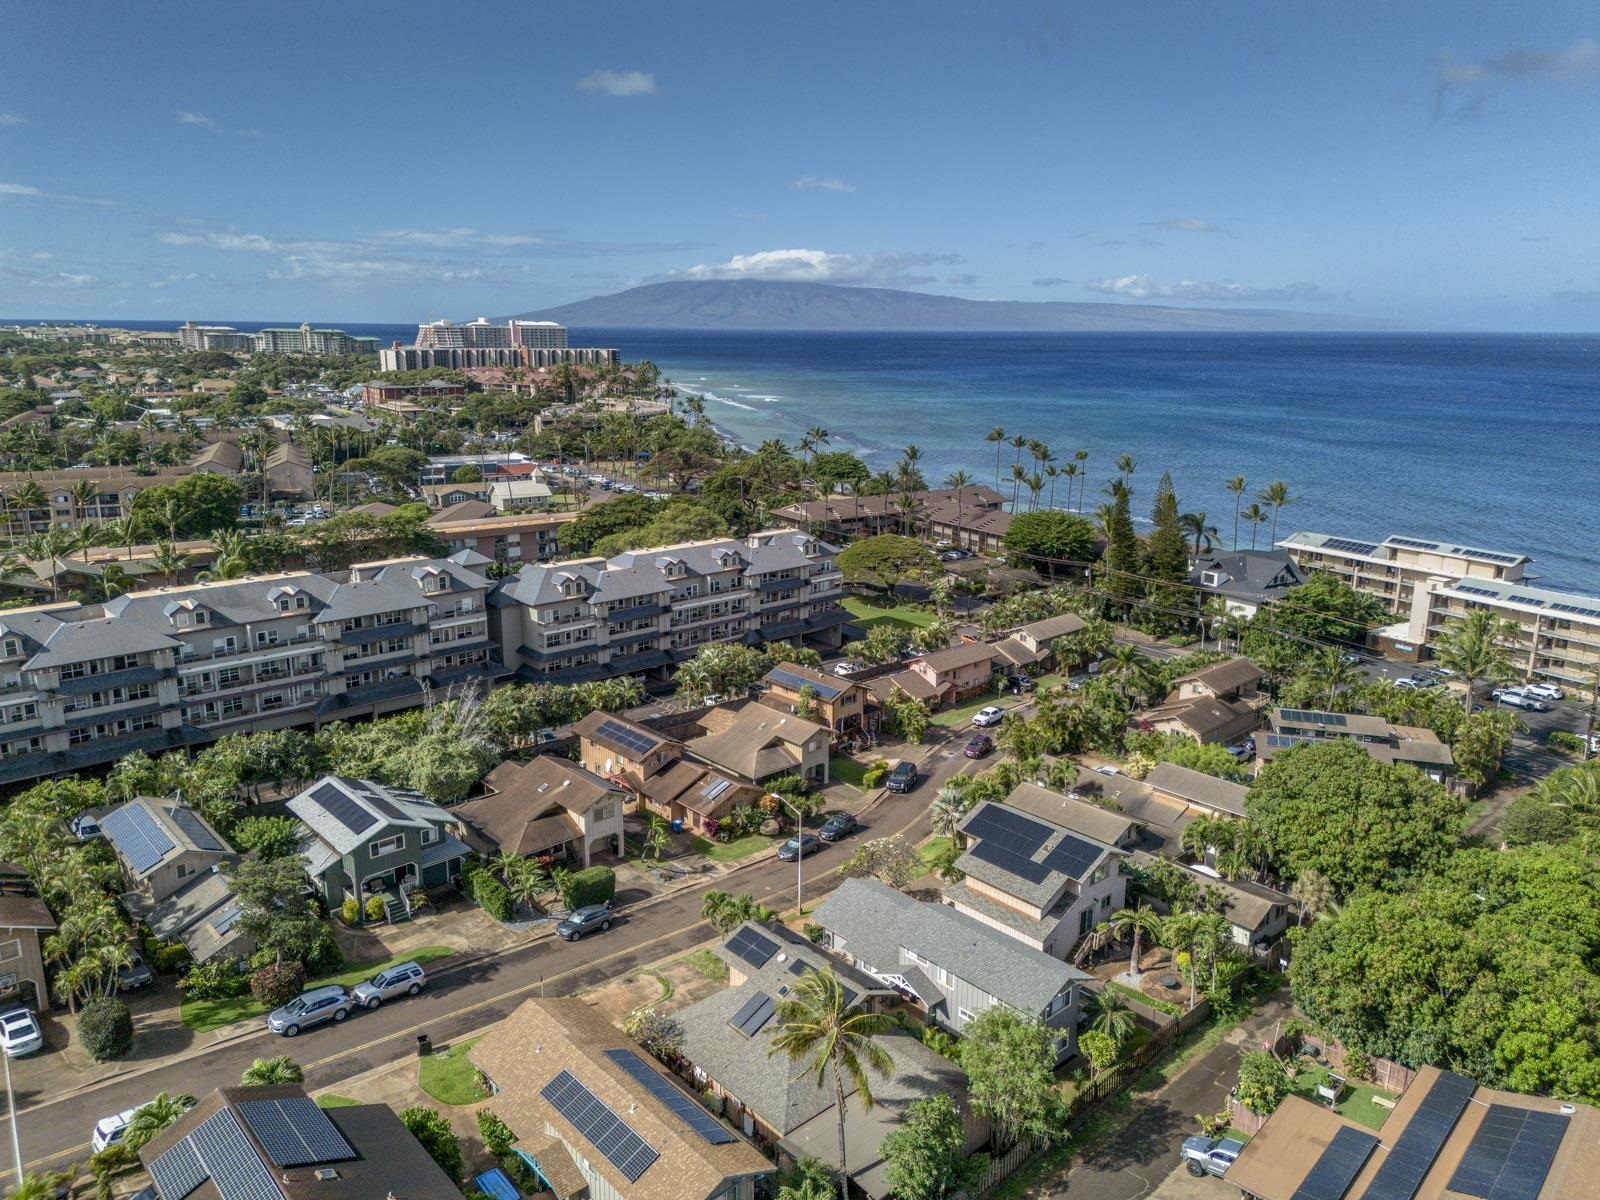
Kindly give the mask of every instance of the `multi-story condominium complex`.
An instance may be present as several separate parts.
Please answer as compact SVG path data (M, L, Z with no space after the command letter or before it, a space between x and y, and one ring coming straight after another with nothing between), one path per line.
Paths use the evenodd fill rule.
M498 643L507 649L506 664L528 680L579 681L661 669L691 657L702 644L730 641L756 643L806 638L830 648L839 645L844 618L837 548L800 531L783 530L755 533L746 538L702 541L549 565L529 565L497 588L491 598L491 619Z
M1528 556L1473 548L1449 542L1393 536L1377 542L1298 531L1277 542L1300 568L1334 573L1355 589L1376 596L1395 617L1407 618L1428 591L1431 584L1462 578L1516 582L1524 579L1524 568L1532 561Z
M75 528L86 522L101 523L127 515L138 492L157 485L168 485L195 469L190 466L160 468L148 475L135 474L129 467L109 467L103 469L0 473L0 499L5 509L0 514L0 528L10 537L23 537L52 527ZM36 486L45 504L19 508L19 501L25 502L30 485ZM93 486L81 496L78 491L86 484Z
M296 328L264 328L253 335L253 349L257 352L293 353L319 355L358 354L375 354L379 348L377 338L351 335L341 330L313 328L309 323L303 323Z
M567 347L567 329L556 322L511 320L504 324L495 324L482 316L471 322L459 324L446 320L436 321L419 326L414 346L426 348L500 348L523 346L541 349L558 349Z
M1487 607L1519 629L1507 647L1515 670L1535 679L1542 679L1587 691L1593 688L1600 669L1600 598L1541 589L1496 580L1458 579L1431 590L1423 635L1430 640L1475 607Z
M0 612L0 783L111 762L134 750L156 751L204 742L227 734L389 712L421 703L425 684L437 687L502 674L487 628L488 580L458 561L416 557L361 564L335 576L301 572L128 593L101 605L54 604Z
M378 351L382 371L437 369L443 368L458 369L498 367L548 367L566 363L583 365L620 363L620 351L614 348L541 347L520 344L507 346L476 347L468 346L441 346L435 347L395 345Z
M184 348L194 350L215 350L252 352L255 347L255 335L243 332L229 326L200 325L188 320L178 331L179 342Z

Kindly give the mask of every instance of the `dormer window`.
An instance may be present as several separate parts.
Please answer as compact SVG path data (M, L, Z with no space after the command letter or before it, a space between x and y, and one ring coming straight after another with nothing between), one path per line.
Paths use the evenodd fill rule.
M289 598L285 597L278 598L276 608L281 613L288 613L291 607Z
M4 653L6 657L16 657L21 655L21 643L19 639L12 637L6 637L3 642Z

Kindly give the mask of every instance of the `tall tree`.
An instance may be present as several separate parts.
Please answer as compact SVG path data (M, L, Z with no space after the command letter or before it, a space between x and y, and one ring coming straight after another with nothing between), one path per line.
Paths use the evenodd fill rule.
M1265 511L1258 502L1252 502L1240 515L1251 527L1251 543L1250 548L1253 552L1256 548L1259 525L1273 519L1273 515Z
M1246 478L1242 476L1235 476L1225 481L1225 487L1235 498L1235 515L1231 548L1236 551L1239 549L1239 525L1242 497L1248 486Z
M991 429L985 438L986 441L994 444L996 449L996 492L1000 487L1001 459L1002 449L1007 437L1006 432L1002 426L997 425Z
M1271 545L1276 546L1276 528L1279 514L1282 508L1295 501L1295 497L1291 496L1287 482L1282 480L1277 480L1271 482L1258 493L1258 499L1271 507Z
M1004 1005L995 1004L967 1023L958 1048L959 1062L968 1077L969 1095L974 1108L991 1122L998 1147L1008 1148L1024 1136L1050 1138L1060 1132L1060 1094L1055 1081L1056 1033L1034 1016L1025 1016Z
M1466 685L1463 701L1467 712L1471 713L1478 684L1482 682L1496 683L1511 677L1512 671L1507 645L1522 632L1516 623L1499 617L1490 608L1473 608L1462 619L1452 624L1434 641L1433 655L1441 665L1458 673Z

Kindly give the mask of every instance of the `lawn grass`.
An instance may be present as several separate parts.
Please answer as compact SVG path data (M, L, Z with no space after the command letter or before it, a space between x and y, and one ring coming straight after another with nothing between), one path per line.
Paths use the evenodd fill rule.
M487 1093L482 1086L477 1070L467 1058L467 1054L481 1036L438 1051L420 1060L418 1082L421 1089L435 1100L443 1104L460 1105L470 1104L486 1098Z
M842 602L842 607L851 614L851 622L868 632L879 625L909 629L923 628L931 624L935 618L933 613L900 605L883 605L875 604L860 596L848 596Z
M1394 1100L1395 1094L1362 1082L1348 1080L1336 1109L1339 1113L1375 1131L1381 1127L1390 1110L1372 1102L1373 1095ZM1323 1105L1327 1102L1317 1096L1316 1089L1318 1085L1326 1082L1330 1071L1325 1065L1302 1072L1290 1084L1291 1092L1315 1104Z
M847 755L830 759L829 769L830 779L839 781L859 789L864 788L864 776L868 766Z
M695 851L717 862L728 862L738 860L760 851L772 845L776 839L759 834L753 834L725 843L711 841L699 836L692 837L692 846Z
M1149 995L1141 990L1116 981L1106 981L1106 987L1123 994L1167 1015L1177 1017L1183 1015L1183 1008L1172 1002Z
M729 977L729 969L726 963L709 949L701 948L691 952L682 960L705 978L714 981L723 981Z
M181 1019L187 1028L196 1032L207 1032L242 1020L266 1016L267 1009L248 993L244 996L217 1000L192 1000L186 997L181 1003ZM350 988L372 977L380 971L403 962L415 961L421 964L455 955L457 951L447 946L429 946L377 963L365 964L347 968L340 972L305 981L305 989L334 984Z
M335 1094L326 1094L315 1098L317 1106L324 1109L352 1107L357 1106L362 1102L346 1096Z
M932 838L917 847L916 852L918 866L917 878L930 874L934 869L938 857L952 845L952 838L943 836Z
M993 695L980 697L954 708L937 713L932 718L932 724L945 727L955 727L966 723L981 709L999 703ZM994 734L999 730L997 726L984 731Z

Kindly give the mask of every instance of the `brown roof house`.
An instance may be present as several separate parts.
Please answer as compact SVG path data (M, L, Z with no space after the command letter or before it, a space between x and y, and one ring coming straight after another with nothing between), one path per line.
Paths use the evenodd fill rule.
M728 772L711 767L689 758L680 758L667 769L645 778L639 790L644 809L692 830L709 833L709 822L719 821L735 807L756 805L765 793L764 789L751 782L741 781Z
M830 735L824 726L797 716L755 702L738 710L724 727L688 742L687 749L696 757L754 785L779 775L798 774L809 783L823 785L829 781Z
M637 792L648 777L669 767L681 754L682 744L648 727L613 714L595 710L572 727L578 739L580 763L586 770Z
M622 853L623 811L629 794L622 786L555 755L541 755L526 763L504 761L485 778L486 796L448 810L457 822L456 834L475 851L490 856L505 852L525 857L550 857L587 867L594 852Z
M766 690L760 698L762 703L785 712L794 712L827 726L836 739L852 737L873 730L876 726L880 710L869 689L862 684L791 663L780 663L761 680ZM803 711L808 703L812 712Z
M896 688L936 709L983 692L990 688L999 657L995 645L979 642L967 642L911 660L906 670L871 680L868 685L881 700L887 698Z
M529 999L481 1040L468 1055L490 1084L491 1106L518 1137L515 1149L559 1200L604 1197L631 1200L754 1200L758 1179L770 1175L774 1167L763 1154L706 1110L696 1097L594 1009L575 999Z
M20 875L13 880L8 880L0 894L0 1006L9 1007L18 1004L41 1010L51 1007L47 989L42 942L45 936L57 928L57 923L42 899L27 893L31 890L26 875Z
M1163 704L1144 714L1158 732L1182 734L1202 743L1229 743L1249 733L1259 722L1258 686L1263 672L1246 658L1234 658L1201 668L1177 679Z
M424 484L420 489L430 509L438 511L448 509L458 504L473 501L489 504L489 486L488 482L480 482L462 483L451 482L439 484Z
M216 1090L139 1150L139 1160L151 1176L156 1200L374 1200L458 1196L460 1191L386 1104L363 1104L331 1109L320 1108L298 1084Z
M994 649L1009 675L1035 674L1055 665L1054 640L1079 631L1086 627L1084 619L1075 614L1066 613L1027 624L1011 632L1009 636L994 644Z
M1183 863L1176 864L1204 893L1209 893L1217 897L1222 915L1230 922L1234 943L1243 950L1263 953L1285 933L1293 900L1287 894L1253 881L1224 879L1209 866ZM1134 861L1145 864L1153 863L1154 857L1141 851L1134 854Z
M1269 715L1270 731L1257 739L1257 764L1261 767L1283 752L1303 743L1334 739L1348 740L1359 744L1368 755L1381 762L1411 766L1438 782L1444 782L1454 773L1455 765L1452 751L1430 728L1392 725L1380 717L1313 710L1276 708Z
M1169 762L1162 762L1150 771L1144 781L1160 799L1201 809L1210 815L1241 817L1246 816L1245 803L1248 789L1243 785Z

